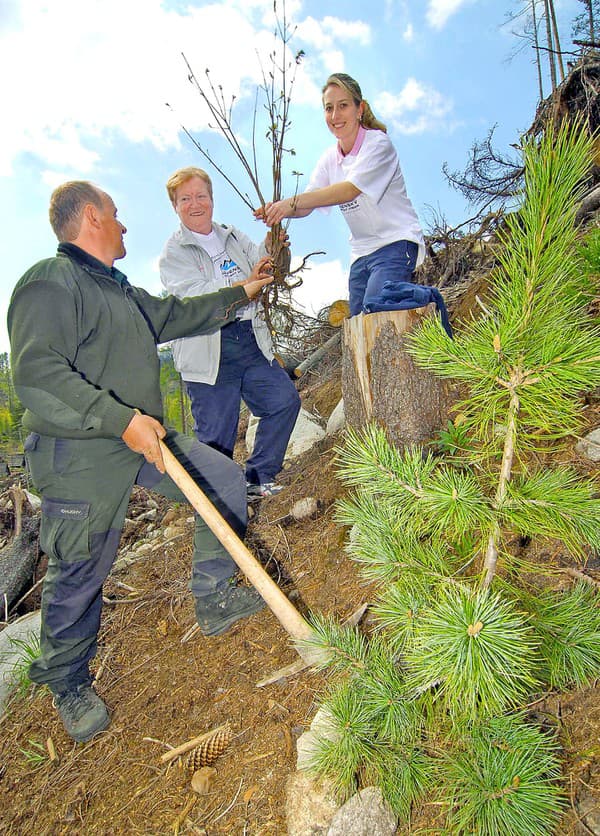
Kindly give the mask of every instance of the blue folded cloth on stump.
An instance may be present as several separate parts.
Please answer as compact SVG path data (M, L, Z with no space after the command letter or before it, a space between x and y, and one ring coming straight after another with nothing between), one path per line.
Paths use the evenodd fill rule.
M411 309L425 306L431 303L435 303L443 326L450 338L453 336L447 310L441 294L437 288L406 282L400 282L386 281L383 286L380 294L372 299L364 308L365 312L370 313L381 311L387 311Z

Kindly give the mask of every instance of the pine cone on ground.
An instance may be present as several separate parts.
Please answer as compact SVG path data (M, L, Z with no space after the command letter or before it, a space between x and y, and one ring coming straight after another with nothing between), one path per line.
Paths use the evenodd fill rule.
M228 723L222 728L215 731L213 735L208 738L195 748L189 752L186 758L185 765L188 770L192 774L201 768L212 764L225 750L233 738L233 733Z

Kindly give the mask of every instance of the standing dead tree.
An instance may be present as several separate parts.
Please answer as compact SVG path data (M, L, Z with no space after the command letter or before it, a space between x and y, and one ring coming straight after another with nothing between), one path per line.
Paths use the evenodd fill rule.
M599 0L578 0L584 5L584 11L577 16L573 21L572 31L573 41L576 45L596 48L600 45L596 42L597 33L597 20L600 15L600 4Z
M565 72L563 58L564 52L561 45L554 0L519 0L518 8L506 14L506 23L511 25L511 34L521 41L521 45L513 51L513 55L525 48L532 47L535 53L535 59L539 97L540 101L544 99L543 79L545 63L550 79L551 91L555 90L558 85L565 78Z

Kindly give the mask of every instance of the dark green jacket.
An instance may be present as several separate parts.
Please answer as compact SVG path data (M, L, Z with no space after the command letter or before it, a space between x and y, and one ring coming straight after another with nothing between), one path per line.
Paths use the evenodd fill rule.
M217 292L183 300L170 296L160 298L130 285L124 275L71 244L60 244L56 257L41 261L27 271L14 288L8 312L8 327L11 345L11 364L16 393L26 409L22 423L28 430L56 437L84 438L121 436L133 416L135 408L162 421L162 405L159 383L159 363L156 345L179 337L213 332L235 318L235 310L248 299L243 286L225 288Z

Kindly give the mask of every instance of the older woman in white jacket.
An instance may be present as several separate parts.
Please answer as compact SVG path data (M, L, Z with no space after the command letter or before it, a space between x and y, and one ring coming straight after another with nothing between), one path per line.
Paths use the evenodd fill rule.
M274 357L272 342L260 303L252 302L242 308L238 319L214 334L176 340L173 344L174 363L187 385L197 439L232 457L237 434L241 399L259 420L254 448L245 466L249 499L273 495L280 489L275 480L281 466L300 406L299 396L293 383ZM246 283L269 263L266 242L259 247L238 229L213 223L213 202L212 183L207 173L199 168L189 167L176 171L167 181L167 192L182 225L165 244L159 263L162 283L169 292L179 297L193 296L210 292L222 287Z

